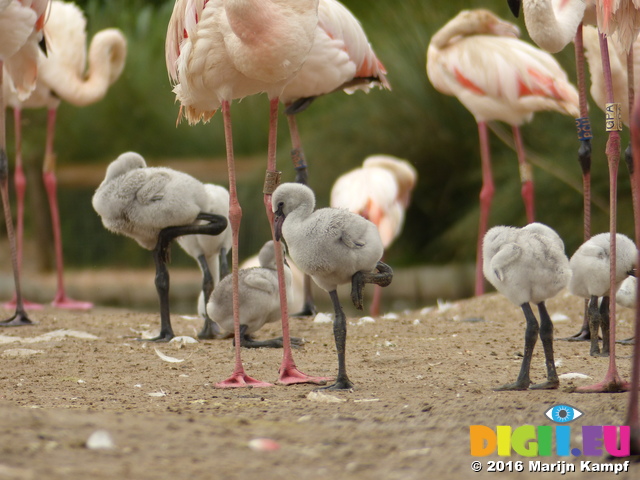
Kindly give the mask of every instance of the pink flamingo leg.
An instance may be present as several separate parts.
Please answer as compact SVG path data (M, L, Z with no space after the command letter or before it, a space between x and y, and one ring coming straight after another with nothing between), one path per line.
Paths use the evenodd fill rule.
M17 260L18 270L22 273L24 218L24 201L26 189L26 180L22 163L21 109L14 107L14 120L16 159L14 175L14 184L17 202L16 244ZM23 304L26 309L35 310L43 309L42 305L23 299ZM16 294L14 293L13 299L2 306L7 309L14 309L17 304Z
M617 213L617 181L620 152L620 131L610 129L606 149L606 153L609 167L610 185L610 234L611 238L610 249L610 297L615 299L616 247ZM621 380L617 370L615 355L615 329L616 301L611 301L610 306L610 336L609 341L610 349L608 369L603 380L599 383L589 386L580 387L576 389L577 392L586 393L617 392L629 389L629 384ZM608 103L613 103L613 92L607 38L600 33L600 42Z
M635 324L634 347L632 359L631 386L627 413L626 424L631 427L631 444L630 453L636 455L640 454L640 429L639 406L640 372L640 283L638 281L636 295ZM633 159L634 166L632 177L632 181L635 187L636 191L640 191L640 150L640 98L631 113L631 132ZM640 218L637 217L640 210L640 200L637 195L633 199L634 203L635 233L636 245L640 245Z
M299 371L294 363L290 340L289 321L284 271L284 259L282 253L281 243L275 239L274 220L274 214L272 208L272 193L277 185L277 179L276 161L277 121L279 101L277 97L270 100L270 119L268 153L267 180L265 184L264 203L271 229L273 241L275 245L276 263L279 286L283 340L283 357L279 372L278 384L285 385L304 383L324 384L329 378L309 376Z
M239 277L238 236L242 216L242 212L237 195L234 157L230 110L229 102L225 100L221 103L224 121L225 136L229 181L230 202L229 215L229 221L232 231L232 277L235 351L235 367L231 377L214 385L219 388L250 387L269 387L273 384L254 379L246 375L241 358L240 324Z
M56 294L52 303L53 307L78 310L88 310L93 307L93 303L73 300L67 297L65 293L63 274L64 267L62 245L59 210L57 200L57 180L55 174L55 155L53 151L53 146L56 116L56 109L49 109L48 113L47 132L45 155L43 170L43 179L49 202L53 233L56 259L57 279L57 289Z
M518 158L521 182L521 195L523 199L528 223L531 223L535 221L534 208L534 189L532 171L530 164L526 160L526 155L519 127L513 125L512 129Z
M18 266L15 232L14 232L12 216L9 200L8 178L9 174L8 169L8 158L6 152L6 140L4 100L2 92L3 84L3 62L0 60L0 194L3 206L11 259L14 278L16 297L16 307L15 314L7 320L0 322L0 326L17 326L32 325L33 323L28 317L23 304L20 283L20 272Z
M482 254L482 245L483 239L488 227L488 221L491 204L494 195L495 189L492 176L490 151L488 137L488 132L486 122L478 122L483 185L480 194L480 216L477 248L476 263L475 296L484 294L484 278L482 268L483 263Z

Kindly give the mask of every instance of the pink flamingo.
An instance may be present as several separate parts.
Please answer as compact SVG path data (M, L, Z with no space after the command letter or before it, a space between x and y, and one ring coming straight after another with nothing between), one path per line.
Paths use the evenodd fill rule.
M241 360L238 283L238 234L242 213L237 197L230 110L230 101L263 92L267 93L270 103L270 119L267 176L265 180L264 201L273 235L273 215L270 196L277 186L279 174L276 170L276 133L279 98L288 82L298 73L312 46L318 20L317 16L318 0L177 0L169 23L166 44L166 59L169 75L175 86L173 90L181 105L179 118L184 117L191 124L208 121L218 109L222 108L228 161L230 201L229 218L232 230L232 268L235 350L235 368L232 376L216 385L222 387L267 386L271 384L253 379L246 374ZM325 382L324 378L311 377L299 371L293 360L290 342L282 249L276 241L276 261L279 283L283 336L283 356L278 383L284 384Z
M595 22L598 26L605 90L607 119L606 128L608 135L606 150L610 183L610 223L611 245L610 296L615 294L616 237L617 223L617 181L620 153L620 132L622 128L621 113L621 104L616 102L610 60L609 43L608 39L616 35L621 46L629 54L628 65L633 65L633 42L637 36L640 25L640 0L588 0L587 7L595 7ZM602 383L578 388L580 392L624 391L629 385L622 381L617 370L615 358L615 322L616 306L614 301L610 308L610 345L609 366ZM527 22L530 35L534 38L542 38L553 26L536 15L531 15L532 23ZM628 99L629 105L633 104L633 68L628 68ZM524 6L546 3L529 0L509 0L513 3L524 1ZM637 224L639 212L634 209ZM632 170L631 175L636 176ZM525 7L525 17L527 12Z
M42 37L42 31L48 0L21 1L17 0L0 0L0 106L4 104L3 88L4 66L21 98L27 98L34 88L37 75L38 44ZM7 320L0 323L5 326L17 326L33 324L26 313L22 299L14 229L8 194L8 159L6 153L5 108L0 107L0 188L10 250L16 295L15 314Z
M330 198L330 206L334 208L344 208L366 218L377 226L385 251L401 233L404 222L405 212L409 205L411 199L411 195L417 180L417 171L409 162L389 155L373 155L364 160L362 167L349 171L337 179L332 188ZM382 287L376 285L370 311L371 315L379 315L380 307Z
M631 374L629 400L626 422L631 428L631 452L636 455L640 454L640 427L639 404L640 378L640 282L636 282L635 328L634 341L634 348L632 358L632 370ZM630 122L632 147L634 167L634 171L640 171L640 96L635 102ZM635 221L635 237L636 245L640 245L640 222ZM632 175L632 180L635 184L636 191L640 191L640 175ZM637 195L633 198L635 212L640 211L640 197Z
M35 91L23 102L9 88L5 88L6 103L14 109L16 145L16 166L14 177L17 200L17 239L18 267L21 267L24 211L24 198L26 183L22 165L21 144L21 113L24 108L48 108L47 138L43 170L43 178L50 204L57 269L57 290L52 305L61 308L85 310L93 307L92 303L73 300L67 297L64 286L63 257L55 171L56 160L53 148L56 115L57 109L62 100L77 106L85 106L101 100L105 95L109 86L115 82L123 70L126 56L126 39L118 29L107 29L99 32L93 37L89 50L87 70L86 21L83 13L75 4L53 1L44 28L48 51L46 57L41 51L38 58L39 71ZM29 304L30 308L41 307L36 304Z
M491 169L487 127L487 121L499 120L511 124L517 149L523 197L528 221L534 222L534 195L531 169L526 160L519 126L532 119L534 112L545 110L552 110L576 117L579 112L577 91L569 82L564 71L552 56L516 38L519 34L518 27L501 19L488 10L463 10L432 37L427 52L427 74L434 87L442 93L454 96L473 114L478 125L481 155L483 185L480 195L481 208L476 263L476 296L484 292L482 268L482 239L487 230L489 210L494 191Z
M359 21L343 4L336 0L320 0L318 8L318 23L312 48L305 62L299 72L285 88L279 99L285 104L292 145L291 157L296 171L296 182L307 184L307 167L298 129L296 115L306 109L316 97L338 91L344 91L350 94L357 90L369 91L372 86L390 90L390 86L386 78L386 69L375 54ZM311 291L310 276L304 275L304 303L301 311L294 316L307 316L316 313Z

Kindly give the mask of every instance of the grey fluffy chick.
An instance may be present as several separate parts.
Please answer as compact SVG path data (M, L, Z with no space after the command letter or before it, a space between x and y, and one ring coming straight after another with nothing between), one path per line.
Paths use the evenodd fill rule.
M533 223L521 228L502 226L494 227L487 232L483 240L483 272L488 281L514 304L522 308L527 323L525 337L525 349L521 369L516 382L496 388L496 390L553 389L559 387L559 380L556 372L553 351L553 326L544 302L554 296L566 286L571 275L568 259L564 252L564 245L557 233L548 226L538 223ZM541 384L531 385L529 373L532 354L539 333L543 345L547 372L547 381ZM530 303L537 304L540 317L540 326L531 307Z
M334 334L338 356L338 374L335 383L325 388L338 390L350 389L354 386L347 376L345 359L346 339L346 318L339 301L337 290L338 285L352 283L351 297L354 304L358 309L363 309L363 289L366 282L386 286L392 281L392 269L380 261L383 253L382 241L375 225L371 222L358 215L342 209L326 208L315 210L315 196L310 188L302 184L286 183L281 185L273 192L272 207L275 214L275 239L284 238L291 258L297 267L312 278L319 287L329 292L335 310L334 327Z
M267 241L259 253L260 267L256 267L239 270L240 320L241 346L249 348L258 348L263 347L282 348L282 337L264 341L256 341L251 336L266 324L280 320L281 314L274 245L274 241ZM232 276L225 276L214 289L207 305L207 312L210 318L225 332L233 334L234 326L232 296ZM285 279L288 299L291 295L292 274L285 262ZM301 339L291 338L292 344L301 345Z
M171 241L179 236L196 234L217 235L223 232L228 224L225 217L207 212L207 197L203 183L188 175L172 169L160 167L147 167L143 157L133 152L125 152L108 166L105 178L92 197L92 205L101 218L104 226L109 230L133 238L143 247L152 251L156 267L155 281L160 303L161 327L160 336L150 340L157 341L169 341L174 335L170 321L168 293L169 287L169 275L166 266ZM206 221L204 225L196 224L200 220Z
M595 235L581 245L571 258L570 265L572 272L572 277L569 286L570 292L578 296L589 299L587 314L591 342L590 355L595 356L608 356L610 347L609 328L610 284L610 233L606 232ZM637 261L637 250L633 241L624 235L616 233L616 252L615 284L616 292L629 275L635 275L635 268ZM602 332L603 346L600 352L598 341L600 328Z

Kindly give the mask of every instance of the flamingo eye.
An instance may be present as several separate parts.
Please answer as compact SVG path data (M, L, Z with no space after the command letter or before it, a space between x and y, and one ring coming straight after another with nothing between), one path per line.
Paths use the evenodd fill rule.
M571 422L584 414L578 409L568 405L560 404L554 406L550 408L545 412L545 416L551 420L557 423L567 423Z

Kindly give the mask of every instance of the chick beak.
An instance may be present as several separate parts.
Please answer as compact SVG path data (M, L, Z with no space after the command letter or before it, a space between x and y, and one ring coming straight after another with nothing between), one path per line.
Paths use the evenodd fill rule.
M280 205L275 212L274 225L274 233L276 241L280 241L282 237L282 228L284 221L286 217L282 210L282 206Z
M627 275L634 277L636 277L636 269L635 267L633 268L629 271L628 270Z

